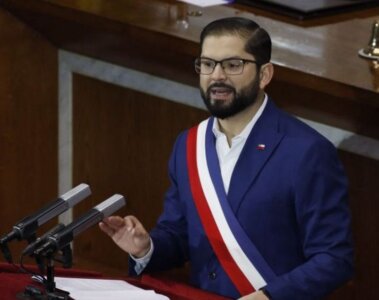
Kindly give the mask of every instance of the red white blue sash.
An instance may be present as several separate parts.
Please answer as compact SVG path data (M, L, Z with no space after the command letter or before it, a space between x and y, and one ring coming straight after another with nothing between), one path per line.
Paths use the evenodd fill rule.
M221 265L241 295L245 295L253 292L265 286L267 281L276 277L276 276L260 254L239 223L229 204L223 184L216 151L214 143L214 136L212 130L213 118L204 121L197 126L189 130L187 141L187 161L191 190L195 204L206 234L213 249Z

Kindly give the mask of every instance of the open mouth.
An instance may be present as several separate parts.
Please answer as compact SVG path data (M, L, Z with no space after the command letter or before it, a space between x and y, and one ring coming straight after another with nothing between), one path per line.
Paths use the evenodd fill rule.
M220 100L228 100L233 97L234 93L233 89L232 89L228 87L213 87L209 89L210 93L209 94L211 99Z

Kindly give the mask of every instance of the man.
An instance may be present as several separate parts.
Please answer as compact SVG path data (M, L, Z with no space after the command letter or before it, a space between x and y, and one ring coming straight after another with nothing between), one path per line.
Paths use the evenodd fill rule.
M200 288L234 298L257 300L262 299L320 299L348 280L352 274L352 253L346 179L334 147L328 141L306 125L278 109L263 91L273 77L273 66L270 62L271 42L269 35L253 21L241 18L227 18L215 21L206 26L201 35L201 54L195 63L196 70L200 75L200 90L205 103L213 117L180 135L177 140L169 164L170 177L172 184L166 196L164 210L156 226L149 235L141 223L133 216L107 218L100 226L120 247L131 255L131 272L136 273L167 269L180 265L189 260L191 264L191 283Z

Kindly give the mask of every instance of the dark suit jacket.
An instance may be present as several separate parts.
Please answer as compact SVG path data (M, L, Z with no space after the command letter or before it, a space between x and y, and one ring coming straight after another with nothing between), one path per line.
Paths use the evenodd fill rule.
M252 131L237 162L233 173L227 198L241 225L274 272L278 276L267 283L266 289L274 299L293 300L319 299L346 281L351 277L353 255L350 228L350 217L347 200L347 181L342 167L337 157L336 149L330 142L305 124L281 111L269 100L265 109ZM191 266L191 280L193 284L203 289L235 298L240 296L218 261L206 237L192 198L189 183L186 159L187 130L178 137L169 164L169 171L172 184L166 195L164 209L156 227L151 233L155 248L152 258L145 271L166 269L181 265L189 259ZM257 151L258 143L266 146L264 151Z

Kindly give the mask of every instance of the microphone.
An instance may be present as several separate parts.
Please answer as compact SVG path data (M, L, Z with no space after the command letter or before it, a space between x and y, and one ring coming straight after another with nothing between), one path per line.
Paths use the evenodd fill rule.
M28 255L32 255L34 251L37 247L39 247L44 244L49 236L54 234L65 228L65 225L64 225L60 223L54 227L40 237L37 238L34 242L30 244L23 250L21 258L22 257ZM35 257L35 259L41 273L43 274L44 272L44 263L39 257Z
M40 237L37 238L34 242L30 244L23 250L22 255L32 255L36 248L37 248L41 246L46 242L48 237L57 233L65 228L65 225L64 225L60 223L54 227L50 230Z
M120 194L116 194L111 197L89 210L89 211L68 225L62 230L55 234L48 237L47 242L33 252L37 256L42 255L46 256L51 254L61 249L70 243L74 238L76 236L82 232L106 218L125 205L126 202L124 197Z
M0 240L0 245L4 245L8 242L15 239L21 240L24 239L28 240L30 243L34 238L35 232L38 228L40 226L56 216L59 215L75 205L91 194L90 187L86 184L82 183L59 197L59 198L53 201L34 214L23 219L16 224L11 232L4 236Z

